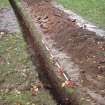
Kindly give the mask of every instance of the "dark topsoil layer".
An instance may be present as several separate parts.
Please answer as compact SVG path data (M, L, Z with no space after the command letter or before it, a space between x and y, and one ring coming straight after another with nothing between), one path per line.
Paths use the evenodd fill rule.
M43 32L46 36L48 38L52 38L56 43L56 45L55 46L59 48L62 51L67 53L72 58L73 62L74 62L79 65L79 66L82 71L80 73L83 81L84 86L86 86L90 88L95 89L99 92L98 90L103 89L105 88L105 39L102 37L96 35L96 33L89 31L80 27L76 25L76 21L68 18L68 14L67 14L60 10L54 7L48 2L42 0L34 1L25 0L23 1L27 2L31 10L31 14L36 20L40 25L40 27Z

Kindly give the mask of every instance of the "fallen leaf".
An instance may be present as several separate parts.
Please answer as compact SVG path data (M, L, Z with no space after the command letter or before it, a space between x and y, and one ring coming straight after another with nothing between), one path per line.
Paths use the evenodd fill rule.
M98 80L102 80L104 77L100 75L97 75L97 78Z
M16 105L23 105L19 102L17 102Z

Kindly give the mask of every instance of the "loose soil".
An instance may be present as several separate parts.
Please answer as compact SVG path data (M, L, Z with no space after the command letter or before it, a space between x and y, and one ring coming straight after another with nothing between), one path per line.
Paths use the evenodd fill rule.
M76 24L76 20L74 18L74 20L69 18L68 14L65 13L57 8L56 8L48 1L40 0L36 1L32 0L23 0L28 3L27 7L30 8L30 15L32 15L32 16L40 26L40 27L46 38L49 38L55 41L56 42L55 47L57 47L60 51L64 52L69 56L71 57L73 62L78 65L81 70L80 72L81 76L81 82L82 86L90 89L99 94L103 97L105 97L105 41L104 37L97 36L95 32L89 31L85 29L85 25L84 27L80 27ZM99 101L98 100L99 104L105 104L104 102L102 103Z

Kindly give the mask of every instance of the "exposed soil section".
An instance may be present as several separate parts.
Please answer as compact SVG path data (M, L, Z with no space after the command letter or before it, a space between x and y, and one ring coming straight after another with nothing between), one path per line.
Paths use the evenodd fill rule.
M76 63L82 71L80 71L81 77L81 82L82 86L90 89L104 97L105 97L105 41L104 37L97 36L95 32L92 32L85 29L85 25L84 27L80 27L76 25L76 20L73 20L68 17L68 14L65 13L57 8L55 8L52 4L47 1L41 0L35 1L23 0L28 3L27 7L31 9L30 10L32 16L40 26L40 27L46 38L50 38L54 40L56 42L55 46L61 51L62 51L68 54L72 59L72 61ZM98 101L98 104L102 104L104 105L104 102ZM88 94L90 92L89 90ZM92 94L91 95L92 97Z

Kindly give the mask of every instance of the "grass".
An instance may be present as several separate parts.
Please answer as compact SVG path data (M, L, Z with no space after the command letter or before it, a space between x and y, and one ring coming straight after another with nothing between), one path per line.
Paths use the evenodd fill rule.
M43 105L41 104L50 105L56 105L56 103L52 97L50 93L43 88L42 91L40 90L38 95L36 96L32 96L32 92L30 91L31 87L31 84L35 84L37 80L38 81L39 81L38 74L35 70L36 69L34 65L33 65L27 52L27 46L23 38L21 33L16 33L8 34L4 33L6 34L2 36L4 37L0 37L0 105L2 104L13 105ZM0 9L3 8L7 8L10 6L8 0L0 0ZM19 94L18 95L15 91L15 89L19 91L21 93ZM18 102L21 104L16 104ZM19 86L20 87L22 88L20 89ZM18 90L19 87L20 90L19 90ZM21 0L16 0L19 1ZM27 84L29 85L26 85Z
M7 101L8 99L9 104L11 101L11 105L15 105L17 101L18 102L19 102L23 105L27 105L27 103L34 103L33 102L33 100L37 102L36 103L48 103L48 105L54 105L56 104L52 101L51 100L50 98L52 97L50 97L45 93L42 94L42 93L39 95L33 98L31 95L31 93L29 91L25 92L27 91L23 92L20 94L12 93L14 92L7 94L8 93L3 94L5 93L0 94L0 99L5 101L6 100ZM46 98L47 100L48 98L47 102L45 102L46 100L44 99ZM42 97L46 97L44 98ZM30 105L32 104L28 104ZM38 104L34 104L36 105Z
M105 0L56 0L60 3L66 8L70 9L76 13L82 16L88 20L94 23L98 26L105 29Z
M7 93L9 94L5 93L1 93L0 96L0 100L7 102L7 100L9 104L10 103L12 105L14 105L18 102L22 104L22 105L26 105L26 103L28 103L31 99L31 93L29 92L22 92L21 94L17 94L12 92L13 93Z
M31 93L29 92L31 91L24 91L26 92L22 92L19 94L14 93L16 92L6 93L1 93L0 96L0 100L4 100L2 101L10 103L8 104L10 105L19 105L15 103L17 103L17 102L22 104L20 105L44 105L42 104L49 105L56 105L54 101L50 101L52 100L52 97L49 96L47 92L46 94L45 92L40 94L35 97L32 97Z
M45 90L44 91L40 91L38 95L36 96L32 96L30 89L22 89L24 90L20 91L20 94L18 94L13 90L16 89L20 86L28 82L29 83L28 88L30 88L31 84L35 83L36 80L38 80L38 75L36 71L35 72L35 68L32 63L28 54L27 53L27 46L23 39L22 34L18 33L14 33L16 34L8 34L0 39L0 104L3 103L3 102L8 104L9 105L14 105L18 102L22 104L20 105L28 105L27 103L34 103L36 105L41 104L52 105L56 105L56 103L53 99L49 92ZM24 74L27 75L27 76L24 76ZM27 78L28 75L29 78ZM23 71L25 70L26 72ZM12 88L10 87L13 86ZM6 90L8 89L9 91ZM28 104L30 105L32 104ZM7 87L9 88L6 88Z
M8 1L9 0L0 0L0 10L2 8L6 8L10 6L10 5Z
M22 76L22 70L27 70L27 68L32 71L33 70L32 67L33 67L28 55L26 52L26 44L23 39L21 34L20 33L14 34L13 35L9 34L5 37L4 36L1 40L0 38L0 59L2 62L0 65L0 88L2 88L2 84L9 85L8 88L9 89L11 85L14 85L14 88L17 88L19 83L20 84L21 84L28 80ZM1 93L1 89L0 91L0 102L4 102L4 101L8 103L11 103L11 105L17 102L18 101L22 103L24 104L22 105L25 105L25 103L27 99L27 97L28 99L31 93L28 94L26 90L25 93L21 93L20 95L16 95L16 93L10 93L12 92L6 93L5 92L5 87L4 87ZM17 72L17 71L21 71L21 72Z
M25 62L25 65L28 61L28 57L26 56L28 56L26 52L25 53L26 49L25 51L26 46L25 42L24 42L22 37L20 37L20 34L12 35L8 34L9 36L10 37L5 37L1 40L3 41L0 41L0 55L4 58L6 63L4 65L6 66L3 66L3 69L7 70L5 69L8 68L9 70L9 65L13 67L13 70L15 66L16 68L17 63L21 63L24 64ZM2 66L3 65L0 65L1 68Z

